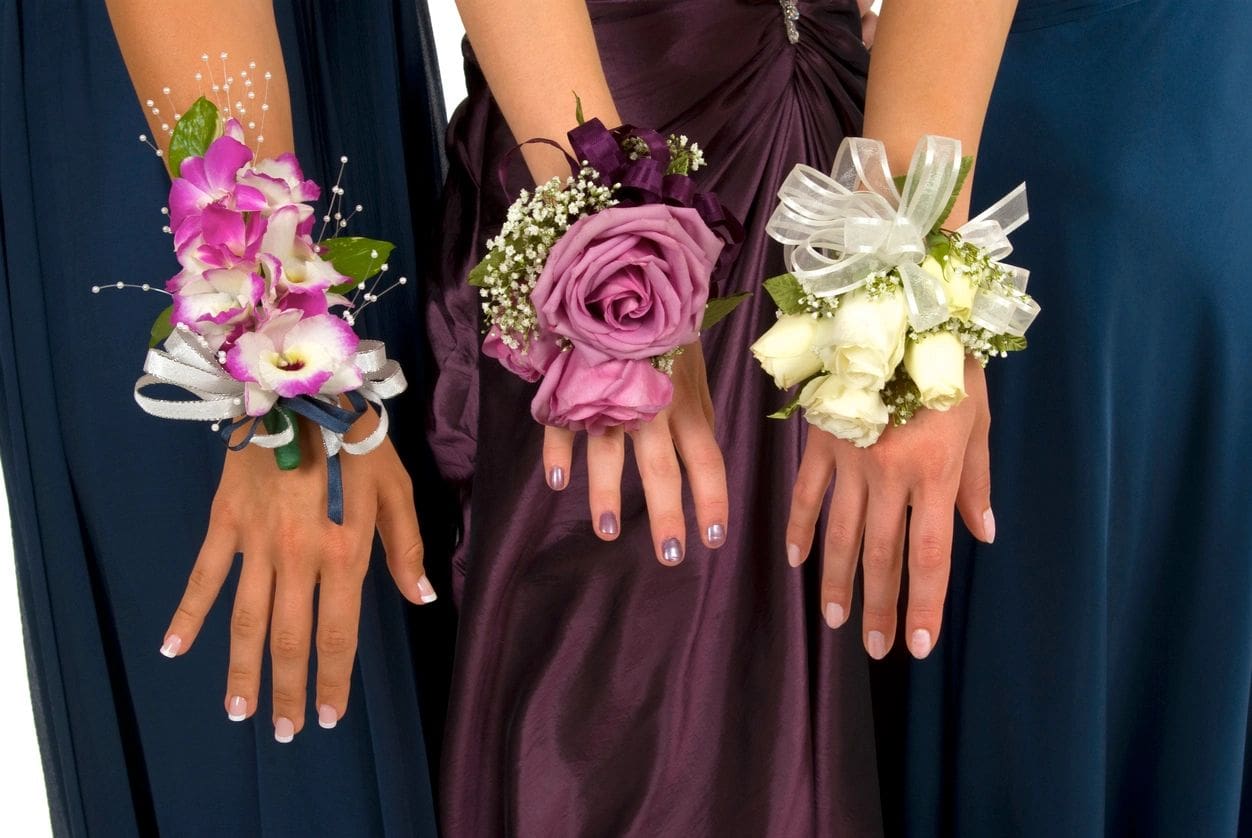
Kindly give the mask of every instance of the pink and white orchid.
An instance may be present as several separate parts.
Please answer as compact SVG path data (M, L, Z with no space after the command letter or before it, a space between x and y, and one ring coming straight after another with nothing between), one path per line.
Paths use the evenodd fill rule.
M298 294L325 294L332 285L345 283L350 280L337 272L331 264L320 257L311 239L299 233L301 214L296 206L284 206L269 216L266 231L260 245L262 258L271 282L271 293L284 292Z
M223 135L210 144L203 157L193 156L182 160L180 174L172 183L169 198L170 224L174 234L175 249L180 252L186 243L201 233L202 214L209 205L219 205L225 209L241 212L259 211L267 206L266 196L254 187L239 183L238 172L252 160L253 152L245 145L230 135Z
M261 416L268 412L280 397L292 398L308 395L335 395L357 389L363 384L363 377L353 360L360 340L348 324L333 315L326 314L305 318L297 311L283 311L258 324L254 330L242 333L227 354L225 368L233 377L245 383L244 405L247 415Z
M266 201L266 213L270 214L284 207L292 206L297 208L300 218L298 232L302 235L310 234L314 221L314 210L308 203L320 197L320 189L314 181L305 179L295 155L288 152L277 157L260 160L239 174L239 183L255 189L263 195Z

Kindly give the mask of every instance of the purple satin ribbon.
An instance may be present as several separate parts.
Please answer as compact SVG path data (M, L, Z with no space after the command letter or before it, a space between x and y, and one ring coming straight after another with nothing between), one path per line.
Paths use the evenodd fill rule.
M670 162L670 152L664 137L656 131L636 129L626 125L609 132L600 120L592 118L567 134L578 161L584 161L601 174L601 184L608 186L620 184L619 199L624 206L661 203L695 209L707 225L731 244L741 241L744 234L743 226L721 203L713 193L698 192L693 179L685 174L665 174ZM649 150L650 156L632 160L620 146L629 136L643 140Z

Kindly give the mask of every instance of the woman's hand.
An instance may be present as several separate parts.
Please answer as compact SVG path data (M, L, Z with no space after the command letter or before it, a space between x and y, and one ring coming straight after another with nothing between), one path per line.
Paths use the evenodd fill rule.
M342 527L327 518L327 467L317 428L301 420L302 458L298 470L279 471L271 451L251 444L241 451L228 453L211 512L208 532L160 651L169 658L189 650L233 563L235 554L242 551L243 561L231 621L231 645L225 705L230 720L241 721L256 712L267 629L271 656L275 739L288 743L304 726L315 586L320 588L316 634L318 723L324 728L334 727L346 710L357 641L362 584L368 567L375 527L381 535L391 573L401 593L414 604L431 602L437 597L423 570L423 547L414 506L411 482L389 439L367 455L340 454L345 507ZM350 441L365 437L378 419L368 412L349 432Z
M630 435L643 485L657 560L668 566L679 564L685 555L686 527L682 506L682 473L679 467L679 456L687 470L703 544L713 549L724 545L727 536L728 498L723 458L713 435L714 415L701 347L698 342L687 346L673 366L674 399L667 409ZM594 528L601 540L616 540L620 530L620 486L625 454L625 432L619 426L602 435L588 437L587 456L590 513ZM547 426L544 443L544 466L547 484L558 492L567 487L571 464L574 432Z
M789 563L799 565L810 553L815 527L832 478L835 484L826 528L821 596L823 614L831 629L843 625L849 613L858 556L863 556L864 609L862 630L864 646L874 659L884 658L895 638L906 526L908 520L909 590L906 629L910 651L917 659L927 657L938 637L950 569L954 503L971 533L989 544L994 538L995 526L990 504L988 437L990 418L983 370L975 360L966 358L966 400L946 412L922 410L904 426L888 429L877 444L862 450L811 425L794 491L786 537Z

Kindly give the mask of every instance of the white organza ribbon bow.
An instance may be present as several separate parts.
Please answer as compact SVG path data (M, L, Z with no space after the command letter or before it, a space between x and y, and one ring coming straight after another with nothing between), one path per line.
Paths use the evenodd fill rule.
M897 269L901 275L911 325L918 332L937 327L950 317L942 281L920 268L928 249L926 237L941 217L957 184L961 165L961 144L957 139L928 135L918 142L901 192L893 181L883 144L876 139L848 138L840 145L830 177L807 165L796 165L779 190L780 203L767 224L768 235L786 246L785 255L789 270L810 294L820 297L838 296L861 287L872 274ZM996 263L1013 250L1007 236L1028 219L1025 184L1020 185L990 208L955 231L961 239L984 249ZM971 321L995 333L1022 334L1039 309L1030 299L980 289L972 306ZM1020 292L1025 290L1028 271L1001 263Z
M150 349L144 364L145 374L136 381L134 399L145 412L161 418L218 422L233 419L242 413L244 384L230 376L218 362L211 348L196 335L182 329L175 329L166 340L163 349ZM382 401L405 391L407 383L399 364L386 357L385 345L380 341L361 340L353 360L365 380L356 393L379 409L378 426L368 437L355 442L344 441L343 434L320 428L327 456L332 457L342 451L355 455L368 453L381 444L388 430L388 416ZM278 448L292 441L294 431L289 425L277 433L252 435L250 443L266 448ZM177 386L196 398L185 400L171 400L152 397L143 392L146 388L162 384ZM338 403L335 396L316 396L330 406Z

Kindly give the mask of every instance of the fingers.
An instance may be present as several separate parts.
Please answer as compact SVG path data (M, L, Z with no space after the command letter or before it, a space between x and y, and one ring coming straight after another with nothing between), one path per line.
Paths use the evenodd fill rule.
M276 579L270 639L273 687L273 716L275 740L287 744L303 727L304 721L313 615L314 578L302 570L283 571L281 567Z
M667 422L661 417L641 426L632 436L636 461L642 480L656 555L661 564L676 565L682 561L685 551L684 540L685 524L681 501L681 476L675 450Z
M991 506L990 464L988 441L989 417L981 417L975 424L964 456L957 499L957 505L965 525L973 535L983 542L992 543L995 537L995 521Z
M854 581L865 525L867 490L864 479L850 468L845 467L837 474L825 535L823 572L821 589L823 618L831 629L839 628L845 623L850 612Z
M549 487L556 491L562 491L568 484L571 465L574 433L566 429L545 426L543 452L545 479Z
M406 599L415 604L425 604L437 600L437 595L424 570L424 547L415 508L412 485L407 474L380 487L376 524L386 555L387 564L397 588Z
M360 562L352 568L341 566L331 572L323 573L320 584L316 641L317 657L317 702L319 727L333 729L346 711L357 644L363 577L355 568L363 569L368 566L368 546Z
M225 700L228 717L233 721L241 721L251 716L257 708L262 665L266 636L270 620L273 585L273 573L269 558L263 551L246 547L232 614L230 631L231 636L226 696Z
M237 536L233 527L216 518L211 518L208 531L190 575L183 595L164 637L161 653L170 658L188 650L193 643L209 610L214 602L233 563L237 545Z
M691 489L702 540L705 545L716 550L726 542L729 508L725 466L721 451L713 435L712 428L704 412L683 411L671 417L673 438L686 469L687 478Z
M588 497L594 529L600 538L607 541L616 539L620 531L620 514L621 484L625 450L625 435L621 426L611 428L601 435L589 435L587 445L587 458L589 485Z
M809 426L805 448L793 489L791 506L786 533L786 546L788 562L793 567L801 564L810 554L816 523L835 468L834 437L813 426Z
M902 566L907 496L892 483L878 486L870 486L864 538L863 559L864 608L863 619L863 639L866 649L874 659L883 659L894 641Z
M918 659L927 657L938 639L949 577L954 519L952 512L954 488L945 488L940 484L922 485L914 498L909 537L909 588L906 633L909 650Z

